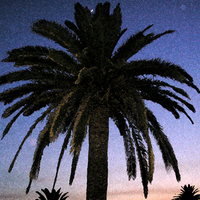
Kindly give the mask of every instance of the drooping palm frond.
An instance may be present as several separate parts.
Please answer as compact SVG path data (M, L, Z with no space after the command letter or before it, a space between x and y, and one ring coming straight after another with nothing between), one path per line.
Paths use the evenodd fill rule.
M130 134L129 130L127 130L127 133L123 135L124 145L126 157L127 165L127 172L129 180L132 178L134 181L136 178L136 160L135 149L134 147L132 138Z
M90 105L90 100L87 96L86 98L83 98L83 100L78 109L78 111L75 117L75 121L73 129L73 134L71 144L71 148L70 152L72 153L75 152L79 152L79 150L82 145L82 143L87 133L87 128L89 119Z
M29 184L26 190L26 195L29 191L31 186L32 180L37 179L39 174L40 168L40 163L42 158L43 152L46 146L48 146L50 143L50 133L49 135L50 129L50 124L47 124L40 133L38 137L36 151L35 149L34 155L33 162L29 176L30 180L29 179Z
M56 170L56 174L54 180L53 187L52 187L54 190L55 186L57 179L60 166L64 153L67 148L69 141L69 140L71 136L73 125L73 123L71 123L68 129L63 143L59 157Z
M69 185L72 185L74 179L77 166L77 165L79 158L81 149L78 149L78 152L76 152L76 149L73 153L73 157L72 161L71 172L69 181Z
M193 112L195 112L195 110L193 106L185 100L180 97L175 93L168 90L166 90L157 85L157 84L158 83L154 84L154 81L149 81L149 79L146 83L146 80L141 80L141 83L138 89L141 87L142 89L141 88L143 98L159 104L174 115L176 117L174 118L179 118L179 113L184 113L192 123L193 123L192 119L190 117L182 106L184 104L187 108ZM177 91L177 93L181 94L181 95L185 96L189 99L188 95L179 88L170 86L172 88ZM180 107L179 101L182 105Z
M145 60L131 61L122 66L119 72L120 74L123 70L125 76L132 76L133 73L135 75L133 76L153 75L154 77L159 76L164 78L168 78L172 80L178 81L178 82L187 84L188 86L193 88L194 89L199 93L199 91L198 87L194 85L193 80L193 79L184 69L179 66L169 62L163 61L162 61L159 59L153 59L149 60Z
M44 112L43 113L38 119L37 117L37 119L33 125L32 125L24 138L19 147L17 153L16 153L14 158L10 166L8 171L11 172L13 167L14 167L14 164L17 158L19 153L22 148L23 145L29 136L30 136L37 125L39 123L44 120L44 119L53 108L51 107L50 107Z
M129 120L129 121L137 127L137 131L139 131L142 135L142 136L145 141L147 145L148 153L148 158L149 168L148 175L149 181L150 183L153 179L154 167L154 156L151 141L149 136L148 127L148 120L146 112L146 108L144 102L144 101L140 93L136 92L133 91L132 94L133 98L130 99L133 101L129 102L128 104L130 112L125 112L128 114ZM131 106L131 102L135 102L135 105ZM132 108L135 107L134 109Z
M131 124L132 128L132 136L134 140L137 152L138 159L140 168L140 173L142 180L143 190L145 198L147 198L148 191L149 173L148 156L146 148L144 144L144 142L142 138L138 132L137 134L137 129L135 129Z
M130 133L130 131L126 123L126 119L124 117L122 113L118 112L115 111L114 113L111 117L115 123L115 124L119 130L119 131L122 137L123 135L124 145L125 153L126 157L127 167L127 173L130 181L131 177L134 181L136 177L136 159L134 143Z
M178 163L172 147L167 137L163 132L163 130L161 126L152 112L148 109L147 108L147 113L149 124L149 129L154 137L159 147L162 154L163 159L165 166L167 170L171 168L171 166L174 170L176 177L177 181L180 181L180 175L178 167Z
M3 139L5 136L9 131L11 127L17 119L24 111L26 108L25 107L21 109L12 119L7 125L3 132L3 135L1 139Z

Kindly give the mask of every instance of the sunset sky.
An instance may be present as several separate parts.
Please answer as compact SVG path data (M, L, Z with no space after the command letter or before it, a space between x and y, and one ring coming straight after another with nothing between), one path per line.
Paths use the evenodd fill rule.
M151 24L155 24L149 31L159 33L169 29L176 30L173 34L166 35L150 44L131 59L145 59L158 58L175 63L183 67L194 79L195 84L200 88L200 0L113 0L111 2L111 13L116 5L120 2L123 19L123 28L129 28L120 41L121 43L127 39L130 35L142 30ZM181 181L177 182L173 171L166 172L159 150L154 141L155 165L155 173L153 182L149 187L149 191L148 200L171 200L175 194L179 194L181 186L188 184L195 185L200 190L200 96L195 91L183 86L190 95L192 104L196 107L196 113L192 113L188 111L194 122L193 126L188 119L183 115L177 120L169 113L165 111L159 106L147 103L154 112L164 129L173 147L178 160L181 176ZM42 159L40 174L38 180L33 182L29 195L25 195L25 190L29 181L29 173L32 162L38 132L41 130L43 124L39 124L24 146L12 172L8 174L8 169L21 141L38 114L36 112L31 118L22 117L14 124L9 133L0 143L0 199L5 200L31 200L36 199L37 195L35 191L46 187L51 189L53 182L56 169L56 165L63 139L62 137L46 149ZM4 59L7 55L7 51L27 45L38 45L50 47L59 48L59 46L48 40L38 35L32 33L30 28L33 22L39 19L44 19L58 22L63 25L65 20L69 20L74 21L74 5L77 1L73 0L7 0L0 2L0 60ZM144 200L143 191L139 170L135 181L128 181L128 177L126 173L126 164L123 144L123 140L114 124L110 120L109 157L108 200ZM86 137L82 150L80 160L78 164L76 175L73 185L69 186L69 181L71 161L71 156L67 150L62 162L56 188L57 190L61 187L63 192L69 192L70 199L77 200L84 200L86 187L87 156L88 142ZM78 2L92 10L100 2L104 3L106 1L84 0L79 0ZM0 75L4 74L14 69L13 63L0 63ZM11 118L7 119L0 119L0 132L1 136L5 127ZM0 103L0 116L6 108ZM0 87L0 92L9 87L6 86Z

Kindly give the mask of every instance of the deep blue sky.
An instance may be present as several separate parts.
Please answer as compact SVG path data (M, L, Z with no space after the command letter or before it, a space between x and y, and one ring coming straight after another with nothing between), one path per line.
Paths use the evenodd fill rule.
M154 26L149 30L158 33L171 29L176 30L174 34L167 35L159 39L148 46L131 59L149 58L160 58L180 65L193 76L196 85L200 87L200 39L199 35L200 31L200 4L199 0L153 0L117 1L113 0L111 3L111 12L118 2L121 4L123 19L123 28L129 28L120 41L121 43L132 34L143 29L152 23ZM155 146L156 171L153 183L150 187L149 192L149 200L157 199L162 200L166 200L172 198L175 193L179 193L180 186L189 183L195 185L200 188L200 183L199 179L200 175L199 169L200 163L199 155L200 149L200 121L199 117L200 113L200 96L195 92L191 90L187 90L192 99L191 103L195 105L197 112L194 114L189 112L195 123L193 126L183 114L179 120L175 120L173 116L156 105L150 105L161 123L173 146L178 159L182 178L180 183L176 182L173 171L166 173L158 147ZM0 143L0 175L1 179L0 184L0 199L11 200L31 199L36 198L35 191L45 187L51 188L55 172L57 159L62 138L48 148L45 152L42 163L40 175L37 181L34 182L29 195L25 197L25 189L28 183L28 175L31 165L37 134L42 125L37 128L24 147L11 174L7 172L10 163L24 135L33 121L35 117L27 118L22 117L13 127L10 132ZM31 32L30 26L38 19L45 19L54 21L63 24L66 19L73 21L74 5L77 1L56 0L7 0L0 2L0 61L7 56L6 52L14 48L18 48L27 45L42 45L50 47L59 48L59 46L48 40ZM137 180L129 182L126 173L125 158L122 139L111 121L110 126L109 161L109 177L108 200L114 200L118 199L129 200L143 200L141 180L138 173ZM62 187L63 191L69 191L70 199L78 200L84 199L86 183L87 155L87 139L86 139L78 166L77 173L73 186L68 185L69 172L71 161L71 156L66 152L61 168L57 188ZM15 69L12 63L0 63L0 75ZM97 3L106 1L99 1L85 0L79 2L90 9L94 9ZM9 119L0 119L0 131L2 132L6 125ZM4 107L0 104L0 115ZM6 86L0 87L0 91L4 90Z

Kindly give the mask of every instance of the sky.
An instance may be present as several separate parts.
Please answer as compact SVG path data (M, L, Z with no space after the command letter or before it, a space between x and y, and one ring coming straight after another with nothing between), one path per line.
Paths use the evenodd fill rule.
M143 59L160 58L164 60L172 62L181 66L194 78L194 83L200 88L200 39L199 35L200 29L200 0L194 0L111 0L111 12L119 2L122 10L123 23L122 28L129 28L119 42L121 43L126 40L130 35L142 30L151 24L155 25L148 31L158 33L170 29L176 30L173 34L167 35L155 41L146 47L130 60ZM161 124L173 147L179 163L179 167L181 175L181 181L177 182L173 171L166 172L159 150L154 141L155 165L155 172L153 181L149 188L148 200L170 200L175 195L179 193L182 185L189 184L194 185L200 189L200 158L199 154L200 150L200 96L194 91L183 86L189 94L191 98L190 102L196 107L196 113L188 112L194 121L193 125L183 114L177 121L171 114L164 110L159 106L147 102L147 104L153 111ZM43 156L39 178L33 182L31 189L28 195L24 194L29 181L29 173L33 157L37 135L44 124L39 124L24 146L17 160L12 172L8 174L8 169L21 141L36 117L39 113L35 113L31 118L22 117L14 124L9 133L0 143L0 199L5 200L31 200L37 198L36 190L39 191L43 188L47 188L51 189L53 183L56 167L58 157L63 138L60 138L46 149ZM32 23L40 19L55 21L63 25L65 20L69 20L74 21L74 4L78 1L72 0L8 0L0 2L0 60L4 59L7 55L7 51L27 45L38 45L56 48L60 47L48 40L38 35L32 33L30 28ZM108 200L144 200L143 191L139 170L138 171L136 180L132 180L128 181L128 177L126 173L126 162L122 138L111 120L110 122L109 155ZM56 185L56 189L62 188L62 192L69 192L70 199L77 200L85 199L88 142L86 137L82 150L74 182L72 186L68 185L70 173L71 156L67 150L62 162L58 180ZM15 70L12 63L0 63L0 75L4 74L10 71ZM90 9L94 9L97 4L106 1L80 0L79 2ZM0 133L1 135L6 125L11 118L6 119L0 119ZM0 103L0 115L3 113L4 105ZM0 87L0 92L9 87L7 86Z

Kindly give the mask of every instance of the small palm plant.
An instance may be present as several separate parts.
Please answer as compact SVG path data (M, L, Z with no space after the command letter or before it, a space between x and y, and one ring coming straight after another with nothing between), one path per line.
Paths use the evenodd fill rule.
M37 190L36 193L39 194L39 198L35 199L38 200L65 200L70 196L65 196L69 193L67 192L63 194L62 193L61 191L60 193L61 188L56 191L55 189L52 189L51 193L46 187L45 189L41 189L42 191L45 195L45 196L39 192Z
M200 195L196 193L200 192L199 191L199 189L195 189L195 186L190 186L190 185L189 183L187 187L187 185L182 186L181 193L177 196L173 196L175 197L171 200L200 200Z

